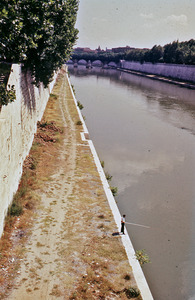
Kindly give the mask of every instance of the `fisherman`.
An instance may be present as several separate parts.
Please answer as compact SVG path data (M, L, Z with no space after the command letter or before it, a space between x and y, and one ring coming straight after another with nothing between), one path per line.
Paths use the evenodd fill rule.
M121 219L121 233L124 234L125 234L124 231L125 223L125 219L126 215L123 215Z

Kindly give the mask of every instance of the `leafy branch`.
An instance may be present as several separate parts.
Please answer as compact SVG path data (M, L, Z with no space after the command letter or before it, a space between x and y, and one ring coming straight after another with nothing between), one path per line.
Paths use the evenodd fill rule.
M15 88L14 90L14 85L10 86L9 84L8 87L10 89L6 89L5 85L4 84L0 84L0 108L3 105L8 105L8 103L10 103L14 101L15 101L16 97Z
M77 38L78 30L74 28L76 21L79 0L57 0L53 1L43 0L20 0L14 1L0 0L0 30L1 34L0 45L0 57L2 61L13 63L22 63L25 69L30 71L35 84L38 86L41 81L46 87L52 79L54 72L59 69L70 56L72 48L75 43Z

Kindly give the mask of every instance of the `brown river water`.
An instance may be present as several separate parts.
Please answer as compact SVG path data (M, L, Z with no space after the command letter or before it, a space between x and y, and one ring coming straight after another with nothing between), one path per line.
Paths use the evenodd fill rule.
M116 199L121 214L126 213L126 221L145 225L151 228L147 228L130 225L126 225L127 229L135 250L145 249L152 262L143 266L143 270L152 293L155 300L195 300L195 294L195 146L195 90L192 90L114 70L104 70L99 68L87 69L83 67L75 68L69 66L70 79L76 91L76 97L84 106L82 113L86 118L86 124L99 156L105 163L105 170L113 176L111 186L118 186L118 195Z

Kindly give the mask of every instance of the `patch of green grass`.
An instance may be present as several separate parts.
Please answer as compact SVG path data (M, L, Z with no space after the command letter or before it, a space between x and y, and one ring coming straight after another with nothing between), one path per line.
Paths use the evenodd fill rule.
M84 107L79 100L78 102L77 100L77 106L78 106L81 111Z
M134 287L128 287L130 288L126 288L125 291L126 296L130 299L131 298L137 298L140 294L140 292L138 288Z
M81 120L79 120L76 122L76 126L77 125L81 126L82 124Z
M112 177L107 171L105 174L107 181L111 181Z
M100 161L102 167L103 169L105 165L104 161Z
M117 195L118 189L117 187L110 187L112 193L114 197Z
M14 201L8 210L8 215L11 216L20 216L22 213L23 212L23 208L20 203L15 202Z
M58 96L56 94L52 93L50 94L50 98L52 98L52 100L57 100L58 98Z

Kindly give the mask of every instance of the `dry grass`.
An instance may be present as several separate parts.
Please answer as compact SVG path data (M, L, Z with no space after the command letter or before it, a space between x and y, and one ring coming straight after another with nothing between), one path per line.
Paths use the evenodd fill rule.
M33 223L36 216L35 212L40 202L40 198L37 190L41 188L45 181L48 180L53 173L56 166L59 162L57 158L54 154L58 151L62 145L63 135L65 134L62 122L59 116L59 104L57 100L58 98L56 95L52 94L48 103L46 111L47 111L46 118L45 117L39 125L38 123L38 129L30 152L23 165L23 173L18 190L14 197L13 201L15 201L21 205L23 209L22 214L18 216L14 216L10 215L9 210L5 221L4 232L0 242L0 299L3 299L11 288L13 284L13 277L15 277L25 250L24 249L25 244L30 234ZM53 142L44 140L41 136L43 133L48 136L55 139ZM46 122L49 124L44 127L39 126ZM52 123L53 127L49 125Z

